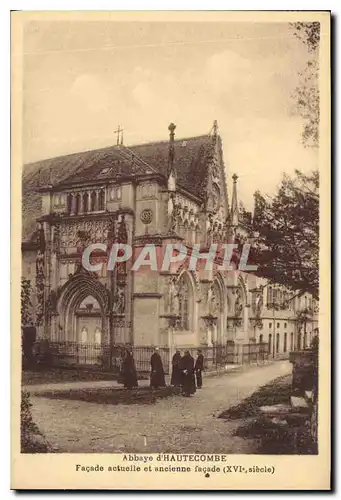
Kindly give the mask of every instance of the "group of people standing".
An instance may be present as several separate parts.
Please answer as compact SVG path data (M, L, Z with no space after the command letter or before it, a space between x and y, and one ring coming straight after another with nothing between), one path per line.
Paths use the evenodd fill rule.
M172 364L171 385L175 387L181 387L182 395L188 397L196 392L196 389L202 387L202 373L204 369L204 358L201 350L198 350L196 361L187 349L182 357L178 348L172 358ZM127 350L123 358L121 368L121 377L125 388L130 389L137 388L138 384L137 373L132 351ZM158 348L155 348L150 360L151 367L150 378L150 388L155 389L166 386L164 369L161 357Z
M202 374L204 367L204 358L200 349L197 353L197 358L195 362L189 350L185 351L183 356L181 356L180 351L177 349L172 359L172 366L171 385L182 388L182 394L187 397L196 392L196 388L202 388Z

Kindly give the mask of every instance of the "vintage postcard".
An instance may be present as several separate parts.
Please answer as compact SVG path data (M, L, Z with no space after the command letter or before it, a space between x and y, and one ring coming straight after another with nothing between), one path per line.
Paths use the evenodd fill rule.
M330 12L50 12L12 12L12 475L12 489L189 490L330 490Z

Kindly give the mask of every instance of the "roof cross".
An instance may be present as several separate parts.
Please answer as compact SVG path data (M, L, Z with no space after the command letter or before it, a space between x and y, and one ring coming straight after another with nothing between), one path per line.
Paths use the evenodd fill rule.
M117 145L123 145L123 133L124 129L119 125L118 124L118 129L113 132L116 134L117 134Z

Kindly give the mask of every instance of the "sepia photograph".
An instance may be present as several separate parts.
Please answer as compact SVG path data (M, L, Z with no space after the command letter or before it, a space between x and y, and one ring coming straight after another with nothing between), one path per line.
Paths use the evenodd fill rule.
M329 476L328 420L330 384L328 376L330 352L329 311L329 254L321 261L321 227L329 239L329 76L330 12L280 13L217 13L213 18L187 13L143 13L22 13L12 13L12 83L14 110L20 109L13 155L18 199L12 191L18 263L15 270L17 306L11 312L16 317L14 358L19 381L13 390L18 416L15 430L20 460L68 455L73 475L101 480L101 455L111 454L109 471L136 473L146 471L167 475L195 473L207 481L218 472L252 476L276 474L274 460L323 459L325 477L319 482L326 489ZM245 467L235 457L257 457ZM327 418L320 424L322 406Z

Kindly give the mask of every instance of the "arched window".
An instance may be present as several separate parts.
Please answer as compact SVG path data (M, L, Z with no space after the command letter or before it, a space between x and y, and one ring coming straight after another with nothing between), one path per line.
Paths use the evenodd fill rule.
M272 342L272 334L269 334L268 341L268 350L269 354L271 354Z
M86 213L88 212L88 194L87 192L83 194L83 212Z
M280 352L279 351L280 338L280 334L278 332L276 335L276 353Z
M283 352L286 353L287 351L287 332L285 332L284 335L284 339Z
M294 336L293 332L291 332L290 337L290 350L293 351L294 349Z
M96 193L97 192L93 191L91 193L91 209L90 207L91 212L97 211L96 210Z
M263 334L260 334L259 339L259 343L263 343Z
M98 206L98 210L104 210L105 208L105 194L103 189L99 191Z
M80 333L80 339L81 343L87 343L88 339L88 333L86 328L84 327L83 327Z
M191 330L192 315L193 299L192 288L189 277L184 272L179 281L179 301L180 329L187 330Z
M75 197L75 214L78 214L80 210L80 203L81 195L78 193Z
M67 200L67 213L70 214L71 214L72 207L72 203L73 197L71 193L69 195L68 193Z

